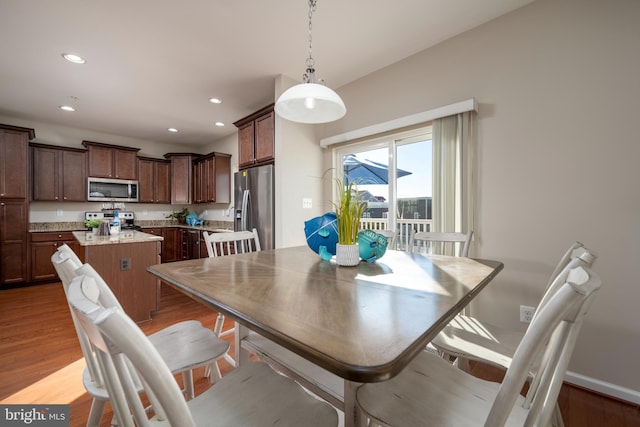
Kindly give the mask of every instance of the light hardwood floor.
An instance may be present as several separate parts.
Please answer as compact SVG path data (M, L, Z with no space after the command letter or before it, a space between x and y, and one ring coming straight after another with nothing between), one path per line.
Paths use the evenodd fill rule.
M84 390L80 379L84 364L61 285L55 283L0 291L0 403L70 404L70 427L85 426L91 400ZM559 399L561 409L567 427L593 427L640 426L640 410L636 406L621 402L574 387L565 384ZM167 286L163 286L160 310L153 316L153 320L139 324L146 334L154 332L171 323L189 319L197 319L207 326L213 328L217 314ZM490 379L497 379L500 374L477 364L472 368L476 375ZM202 369L195 372L196 394L209 387L209 382L202 377ZM107 404L107 410L101 426L109 426L111 411ZM232 368L224 362L220 362L223 374Z

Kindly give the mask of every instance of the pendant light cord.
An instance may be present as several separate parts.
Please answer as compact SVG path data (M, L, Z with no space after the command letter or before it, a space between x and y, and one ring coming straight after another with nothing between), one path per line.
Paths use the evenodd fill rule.
M314 83L315 66L313 57L312 56L312 16L316 9L317 0L309 0L309 11L308 16L309 20L308 27L309 54L306 62L307 66L306 72L303 76L303 81L306 83Z

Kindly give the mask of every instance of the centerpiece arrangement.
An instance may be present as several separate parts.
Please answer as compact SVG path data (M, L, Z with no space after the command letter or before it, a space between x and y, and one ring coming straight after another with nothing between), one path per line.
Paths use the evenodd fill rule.
M344 266L354 266L358 264L360 260L360 255L358 245L358 236L360 225L360 220L366 208L366 203L358 199L358 191L354 181L346 183L339 179L336 180L338 195L338 202L333 204L337 219L337 226L338 242L336 246L336 264Z

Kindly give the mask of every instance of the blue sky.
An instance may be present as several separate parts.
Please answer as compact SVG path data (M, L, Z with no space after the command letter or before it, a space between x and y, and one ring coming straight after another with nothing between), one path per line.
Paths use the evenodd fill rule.
M397 188L398 198L432 197L432 159L431 140L422 142L400 145L398 146L398 150L397 168L411 172L411 174L399 178ZM387 165L389 161L387 148L383 148L355 154L356 157L382 163ZM359 185L359 190L367 190L375 196L382 196L388 200L388 185Z

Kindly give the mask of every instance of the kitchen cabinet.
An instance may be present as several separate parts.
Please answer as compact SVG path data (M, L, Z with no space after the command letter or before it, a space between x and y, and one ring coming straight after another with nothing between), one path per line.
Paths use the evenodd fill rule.
M19 200L0 200L0 284L7 284L24 282L28 281L27 266L28 202L26 198Z
M274 115L273 104L272 104L234 123L238 130L238 163L240 169L257 165L270 163L274 161L275 157L275 152Z
M194 154L184 153L167 153L164 157L170 160L171 166L171 204L192 204L193 181L193 160L199 156Z
M28 177L28 146L29 140L35 137L33 129L23 128L5 125L0 125L0 199L27 199Z
M182 229L183 249L183 260L204 258L208 256L205 243L202 234L202 230L190 229Z
M111 178L130 180L137 180L137 153L139 149L135 148L111 145L97 142L83 141L82 143L88 150L88 175L92 177Z
M32 200L39 201L86 202L87 198L87 177L86 150L59 147L41 144L30 144L32 152Z
M193 183L194 192L193 203L230 203L230 198L231 156L227 154L217 153L214 152L194 160Z
M95 240L80 240L81 250L87 263L91 265L109 286L127 314L136 322L150 320L152 312L158 309L160 282L157 278L147 272L147 268L160 262L160 241L152 240L130 242L126 242L104 244Z
M162 248L162 262L165 263L178 261L182 260L182 233L180 228L162 228L162 237L164 238Z
M28 243L27 239L29 202L27 195L28 183L28 142L36 136L33 129L4 125L0 125L0 285L25 282L28 280L28 270L27 266L28 254Z
M140 203L171 203L171 177L170 173L171 167L171 163L165 160L141 157L138 157L139 200Z
M70 230L62 232L42 232L30 233L30 250L31 256L30 267L30 280L34 281L53 280L58 278L54 267L51 261L51 257L57 250L60 245L67 244L78 256L82 252L80 246Z

